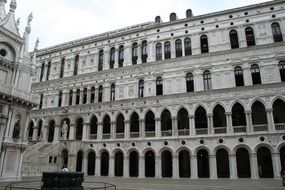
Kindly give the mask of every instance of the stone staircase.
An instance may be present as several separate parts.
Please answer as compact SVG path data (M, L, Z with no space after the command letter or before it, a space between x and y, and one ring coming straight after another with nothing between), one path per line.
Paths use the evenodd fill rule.
M62 143L50 144L44 144L43 142L39 142L26 149L23 156L22 172L22 176L41 176L43 171L58 171L59 167L59 157L60 153L59 153L62 148L63 144ZM56 156L56 161L55 159Z

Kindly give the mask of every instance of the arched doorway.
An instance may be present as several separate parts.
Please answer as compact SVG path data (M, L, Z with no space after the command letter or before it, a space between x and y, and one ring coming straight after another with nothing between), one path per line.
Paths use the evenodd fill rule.
M216 153L217 172L218 179L219 178L228 178L230 177L229 164L229 158L227 150L220 148L222 149L219 149Z
M55 125L55 121L53 120L52 119L49 123L48 134L48 142L53 142L54 136Z
M183 150L179 152L179 174L180 178L189 178L190 176L190 160L189 151L185 150Z
M243 148L239 148L236 152L236 159L237 169L237 173L239 178L249 178L251 177L250 164L249 153L247 149Z
M91 175L91 176L95 174L95 164L96 158L95 153L94 151L90 151L88 154L88 162L87 171L87 175Z
M209 169L209 156L207 151L203 149L202 149L197 152L197 156L198 172L198 177L201 178L209 178L210 174Z
M153 151L150 150L146 152L145 155L145 177L154 177L155 175L155 155Z
M162 152L161 157L161 161L162 173L162 177L172 177L172 163L173 165L172 160L172 155L170 151L168 150L166 150Z
M82 140L83 125L83 119L82 118L78 118L76 121L76 140Z
M172 136L172 127L171 114L168 110L164 110L161 115L161 130L162 136Z
M76 168L76 172L82 172L82 165L83 155L82 151L79 151L77 154Z
M199 135L206 134L208 133L208 129L207 129L208 127L206 111L202 106L200 106L196 109L195 114L195 124L196 134Z
M266 147L260 147L257 151L257 157L258 165L259 177L264 178L273 178L274 176L273 171L272 160L271 151Z
M120 151L119 151L115 153L115 176L121 176L119 177L123 176L123 165L124 167L123 162L123 158L124 160L123 155L124 154Z
M106 152L102 152L101 157L101 176L108 176L109 170L109 154Z
M178 123L178 134L181 135L189 135L189 124L188 113L186 109L185 108L181 108L178 113L177 119Z
M129 176L132 177L138 177L139 165L139 160L138 153L136 151L132 151L129 156Z
M284 168L285 166L285 146L283 146L280 150L279 152L280 154L281 168Z
M62 165L67 167L68 169L68 150L64 149L62 151Z

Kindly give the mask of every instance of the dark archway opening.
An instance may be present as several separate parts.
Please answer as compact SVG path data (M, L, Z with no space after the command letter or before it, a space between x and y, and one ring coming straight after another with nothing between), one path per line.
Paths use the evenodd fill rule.
M190 159L189 152L187 150L183 150L179 152L179 176L182 178L189 178L190 176Z
M162 173L162 177L172 177L172 155L170 151L166 150L162 152L161 159L162 163L161 161Z
M129 160L129 173L130 177L138 177L139 165L139 160L138 153L134 151L130 153Z
M53 142L54 136L55 124L55 120L54 122L53 120L49 122L49 126L48 137L48 142Z
M209 178L210 174L209 169L209 156L207 151L203 149L202 149L198 151L197 154L198 171L198 177L201 178Z
M109 154L107 152L103 152L101 155L101 176L108 176L109 172Z
M145 177L154 177L155 175L155 156L153 151L149 151L145 153Z
M116 152L115 157L115 176L119 176L119 177L123 176L123 158L124 160L123 155L123 153L121 151L117 151L119 152Z
M145 117L145 137L154 137L155 135L155 117L152 111L148 111Z
M280 154L281 168L285 168L285 146L281 148L279 152Z
M219 149L216 153L217 172L218 179L219 178L228 178L230 177L229 164L229 156L227 150L223 149Z
M68 169L68 150L64 149L63 151L62 149L62 163L64 167L65 165Z
M82 165L83 155L82 151L79 151L77 154L76 168L76 172L82 172Z
M82 140L83 125L83 119L82 118L78 118L76 122L76 140Z
M95 154L92 150L90 153L89 151L88 158L88 162L87 175L95 175L95 163L96 159Z
M236 159L237 169L238 177L241 178L249 178L251 177L250 164L249 153L247 149L243 148L239 148L236 152Z
M177 118L178 124L178 131L179 135L189 135L189 122L188 113L186 109L184 108L183 108L179 110Z
M267 148L266 147L262 147L257 150L257 157L258 165L259 177L264 178L272 178L274 177L272 161L271 151Z

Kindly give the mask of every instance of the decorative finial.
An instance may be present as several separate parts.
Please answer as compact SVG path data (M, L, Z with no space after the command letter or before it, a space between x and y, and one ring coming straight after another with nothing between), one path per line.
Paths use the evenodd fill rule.
M33 13L31 12L28 17L27 25L31 25L30 24L33 19Z
M35 43L34 51L37 51L38 49L39 39L38 37Z
M20 18L18 18L16 22L16 26L19 31L20 19Z
M0 4L6 4L7 2L7 0L0 0Z
M10 11L14 12L17 7L17 3L16 0L11 0L10 7Z

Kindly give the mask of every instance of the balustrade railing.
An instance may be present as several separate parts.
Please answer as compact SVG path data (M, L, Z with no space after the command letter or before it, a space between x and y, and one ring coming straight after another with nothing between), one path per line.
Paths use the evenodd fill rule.
M278 130L285 130L285 123L276 123L275 125L275 129Z
M196 129L196 135L203 135L208 134L208 128L198 128L200 129Z
M179 129L178 131L178 135L181 136L188 136L189 134L189 129L185 129L187 128L183 129Z
M255 132L263 131L267 131L268 129L268 128L267 124L260 124L258 125L253 125L253 128Z
M105 139L110 139L110 133L105 133L107 134L102 134L102 138Z
M163 130L165 131L161 131L161 136L172 136L172 130Z
M139 138L139 132L130 132L130 138Z
M124 138L124 133L116 133L116 137L117 139L121 139Z
M146 131L145 134L146 139L147 138L151 137L155 137L155 131Z
M220 134L227 133L227 127L215 127L214 130L215 135L216 134Z
M241 133L246 132L246 126L233 126L234 133Z
M97 134L90 134L89 138L93 140L93 139L97 139Z

